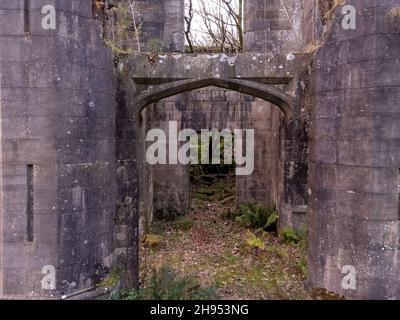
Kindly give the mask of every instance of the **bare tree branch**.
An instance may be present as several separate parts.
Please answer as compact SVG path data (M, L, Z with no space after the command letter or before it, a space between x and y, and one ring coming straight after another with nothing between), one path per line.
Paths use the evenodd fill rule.
M195 52L194 51L191 35L191 31L193 18L193 0L188 0L186 4L187 6L187 15L185 15L185 23L186 21L185 34L186 40L187 42L191 53Z
M185 32L187 43L191 52L195 52L195 48L202 47L209 50L223 52L239 52L243 50L243 0L187 0L186 6L187 12L185 17L186 27Z
M135 6L134 0L129 0L129 5L132 17L135 34L136 34L137 48L139 55L141 52L141 48L139 35L137 23L136 21Z

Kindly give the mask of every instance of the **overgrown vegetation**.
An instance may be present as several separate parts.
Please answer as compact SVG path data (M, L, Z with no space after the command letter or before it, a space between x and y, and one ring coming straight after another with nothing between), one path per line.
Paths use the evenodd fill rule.
M220 139L220 141L213 142L213 138L211 136L207 139L199 139L196 144L194 144L190 147L195 149L198 156L197 164L190 165L190 177L191 185L196 187L191 192L192 198L196 203L207 201L216 201L221 202L221 204L231 204L234 199L235 176L234 173L236 166L235 162L229 163L225 163L225 151L230 149L233 156L233 141L225 141L224 139ZM220 159L220 164L207 164L204 159L212 159L213 153L213 148L218 148ZM230 205L226 206L230 209Z
M118 298L129 299L219 299L307 299L308 295L303 284L307 270L307 264L304 247L300 243L287 242L264 229L241 224L236 221L240 210L236 210L234 198L235 178L233 174L224 175L216 173L204 179L200 176L198 180L193 180L191 194L191 213L174 221L156 221L151 227L150 233L159 237L161 243L151 249L146 241L142 241L140 260L141 289L128 292ZM254 211L271 211L259 204L246 204L248 210L252 206Z
M281 230L280 235L282 239L285 243L290 243L297 244L300 242L300 238L298 234L291 228L286 227Z
M220 178L230 173L235 169L236 165L234 161L234 143L233 139L226 140L223 138L214 137L212 133L205 136L200 136L197 141L191 145L191 149L193 149L197 155L197 164L191 164L191 176L194 178L201 178L202 181L196 180L201 183L211 183L215 179L212 177L207 177L208 174L213 175L218 174ZM225 156L231 160L229 163L225 161ZM218 159L221 164L215 164ZM210 161L214 164L209 164ZM214 159L214 157L218 158Z
M262 250L266 249L265 248L265 244L262 238L258 236L250 231L248 231L247 235L248 237L246 241L246 243L250 248L254 248Z
M121 278L122 273L120 269L116 268L117 269L113 269L111 273L103 280L96 286L100 287L113 288L117 285Z
M239 214L236 220L242 224L253 228L266 230L267 231L275 231L278 218L278 215L275 207L268 208L264 204L256 202L249 202L240 206Z
M103 38L105 45L111 49L116 56L132 55L132 54L141 52L140 36L141 30L141 26L137 20L137 12L138 10L136 1L132 0L123 1L113 4L109 4L103 0L92 0L93 15L95 19L100 20L103 27Z
M146 248L152 249L156 249L160 244L162 240L163 239L159 236L154 234L147 234L143 236L142 241L142 242Z
M151 277L147 283L147 286L139 289L122 293L117 299L130 300L209 300L216 299L217 296L214 288L202 288L200 284L191 276L182 276L176 271L168 267L164 266L159 269L153 269Z
M318 3L318 7L321 19L324 25L332 21L337 7L344 4L346 0L319 0Z
M181 216L177 221L177 226L180 230L184 231L188 231L193 228L194 224L194 221L192 217L188 216Z

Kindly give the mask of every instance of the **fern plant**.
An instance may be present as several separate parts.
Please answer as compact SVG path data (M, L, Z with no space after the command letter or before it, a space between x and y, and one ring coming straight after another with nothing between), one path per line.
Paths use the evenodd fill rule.
M246 244L251 248L259 249L260 250L264 250L265 248L265 244L262 238L259 237L253 233L249 231L247 234Z
M218 298L215 289L211 287L207 288L201 287L199 283L192 276L182 276L176 271L168 267L164 266L158 270L154 269L151 277L145 287L125 292L119 297L115 297L116 300L122 299L123 300L214 300Z
M282 229L280 233L282 240L286 243L291 243L296 244L300 242L300 238L296 232L292 228L286 227Z
M259 229L263 229L267 231L274 231L276 228L276 224L278 219L278 215L275 207L268 208L264 204L256 202L251 202L240 205L239 216L236 219L238 222L244 225Z

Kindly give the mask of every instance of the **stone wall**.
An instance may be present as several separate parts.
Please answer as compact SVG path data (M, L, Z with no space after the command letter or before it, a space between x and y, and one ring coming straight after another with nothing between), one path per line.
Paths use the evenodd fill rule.
M1 122L1 155L0 270L0 297L21 296L44 296L64 294L93 285L98 270L104 267L104 258L110 255L113 249L113 217L115 202L115 123L112 56L102 45L99 26L91 21L92 10L90 1L30 1L30 7L24 8L24 0L0 0L0 4ZM57 26L56 30L44 30L41 26L43 5L55 5ZM56 291L42 290L42 268L47 265L54 266L56 273ZM25 21L24 12L29 12L29 19Z
M280 214L279 227L292 227L299 231L304 232L306 228L305 217L305 212L307 208L308 168L308 122L302 98L302 74L298 74L297 78L292 80L290 84L283 86L286 91L299 98L299 103L296 107L294 120L284 125L278 109L269 103L272 116L270 122L269 129L265 131L264 139L276 141L272 146L276 146L269 154L265 168L270 168L278 173L273 176L278 180L273 183L276 191L273 195ZM302 1L250 0L244 2L245 50L252 52L264 52L273 57L277 55L289 56L295 52L304 52L305 43L302 30L305 24L304 13L304 5L310 6L311 1L305 1L305 5Z
M332 23L332 30L313 60L313 80L314 104L310 169L310 182L312 193L310 197L309 244L309 279L312 284L352 298L387 299L400 298L398 257L399 251L399 169L400 165L399 142L400 135L399 126L400 117L398 103L400 97L399 28L399 17L390 14L390 9L399 5L398 1L354 1L346 1L357 9L356 31L342 29L342 16L339 7ZM346 291L342 286L343 266L354 266L356 271L356 289Z
M284 52L290 52L293 50L298 53L301 48L299 45L302 41L302 37L303 11L303 2L312 2L310 1L274 0L248 0L244 2L245 50L256 52L270 52L274 54Z
M255 164L254 172L249 176L237 176L236 183L236 205L251 201L258 201L270 206L275 204L278 176L277 167L273 167L274 161L278 155L279 137L270 135L271 126L280 124L280 121L273 121L272 117L276 115L280 116L280 111L273 114L270 105L264 101L232 91L209 87L205 89L192 91L163 100L147 108L147 115L150 120L147 129L158 128L168 132L169 121L177 121L179 130L189 128L199 132L203 129L216 129L220 130L227 129L255 129ZM169 215L173 216L187 213L189 209L189 194L190 186L188 166L182 165L157 165L152 168L153 174L155 215L160 218L165 218Z
M140 142L143 136L142 132L144 125L143 119L139 119L131 112L132 104L135 99L136 89L134 83L127 73L126 63L120 62L116 71L117 84L116 99L116 129L115 133L116 143L116 152L117 168L116 172L117 188L117 205L115 221L116 234L115 253L118 266L122 268L129 267L134 273L131 277L130 281L137 285L138 281L138 253L139 217L138 213L139 207L139 178L143 169L141 165L144 161L144 144Z
M138 24L140 27L140 37L143 48L142 52L162 53L165 52L184 52L185 43L184 40L184 0L141 0L136 1L138 14Z
M399 112L397 105L400 96L399 61L399 17L389 10L399 5L397 0L375 1L348 0L357 10L357 30L343 30L340 6L330 22L315 1L247 0L245 8L246 50L289 58L291 53L310 54L310 66L289 83L278 87L296 98L294 117L285 124L279 110L264 102L224 90L208 89L182 94L150 106L138 117L135 113L135 101L140 91L122 58L116 66L117 92L115 96L113 58L102 42L100 25L92 20L91 1L25 0L0 0L0 189L0 297L57 297L93 286L115 263L126 271L125 284L138 284L138 254L139 214L153 216L153 207L164 207L164 202L176 199L187 204L187 168L151 168L144 162L146 130L155 125L164 128L168 120L178 120L181 126L195 129L245 127L256 128L256 172L251 176L237 179L237 201L250 199L278 203L281 226L304 227L304 212L307 208L309 282L312 287L321 287L351 298L400 298L398 254L399 246ZM183 0L145 0L139 1L138 14L144 51L183 52ZM41 7L51 4L56 7L56 30L43 30ZM41 284L43 267L56 269L56 290L44 290ZM354 266L356 273L356 289L346 291L342 285L344 266ZM163 189L171 189L171 198Z

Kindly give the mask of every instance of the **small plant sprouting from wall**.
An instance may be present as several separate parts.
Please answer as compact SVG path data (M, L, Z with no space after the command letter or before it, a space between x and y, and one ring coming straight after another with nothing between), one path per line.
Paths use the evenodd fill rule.
M306 53L315 54L325 43L325 38L329 31L331 22L334 20L335 12L338 6L344 5L346 1L344 0L318 0L317 6L320 18L322 23L325 27L325 30L320 40L316 40L308 44L304 51Z
M113 288L117 286L122 276L122 272L120 269L116 268L117 269L113 269L110 275L98 284L98 288L99 287Z
M104 34L104 43L117 55L131 55L135 53L140 53L141 49L140 38L141 26L138 22L137 15L137 11L135 1L127 1L125 2L120 2L107 10L107 20L104 26L105 29Z
M318 8L322 22L324 25L329 23L333 20L335 11L337 7L344 4L346 0L319 0L318 3Z

